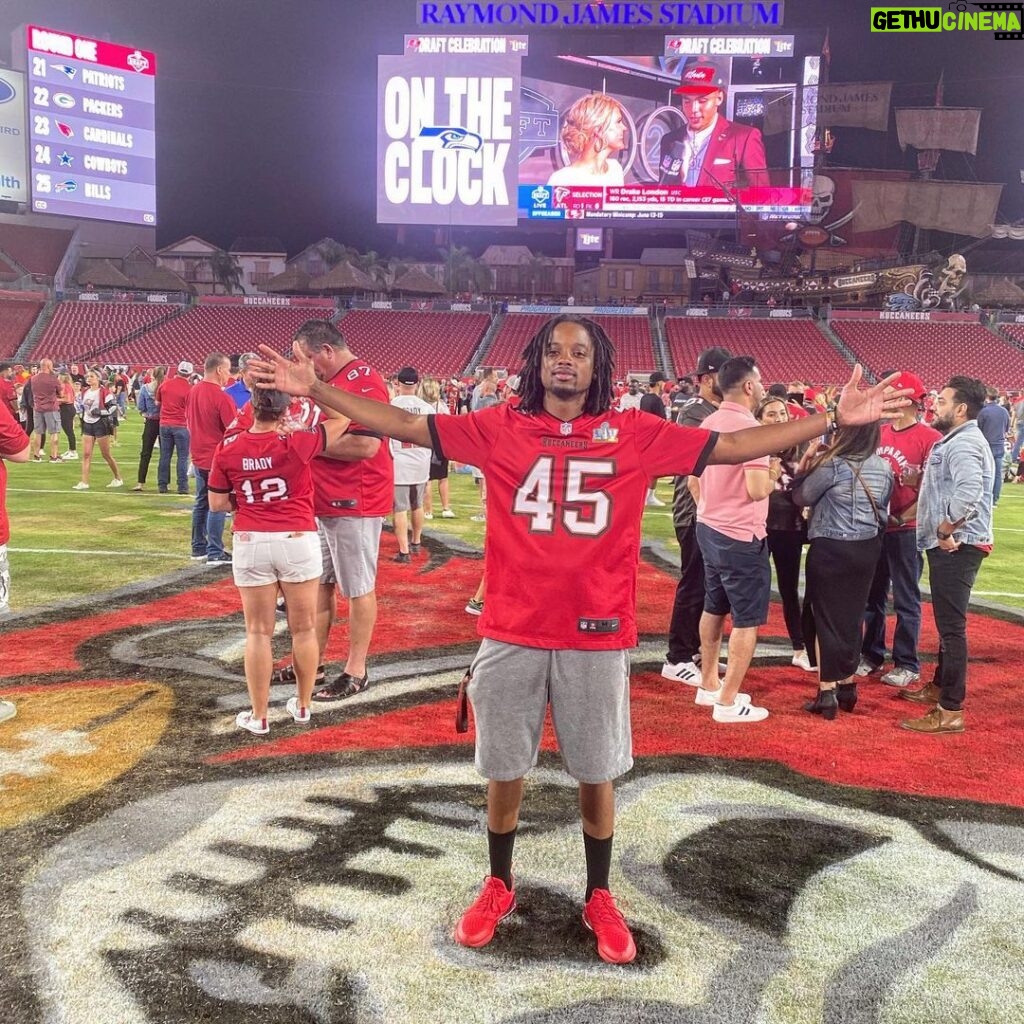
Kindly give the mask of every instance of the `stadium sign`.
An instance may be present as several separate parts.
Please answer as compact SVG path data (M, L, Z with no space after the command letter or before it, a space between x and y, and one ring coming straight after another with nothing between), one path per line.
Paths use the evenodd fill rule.
M417 2L417 24L424 27L494 27L527 29L577 27L581 28L626 27L675 27L693 29L745 28L750 29L778 28L783 24L784 2L748 2L665 2L559 3L551 2L513 3Z

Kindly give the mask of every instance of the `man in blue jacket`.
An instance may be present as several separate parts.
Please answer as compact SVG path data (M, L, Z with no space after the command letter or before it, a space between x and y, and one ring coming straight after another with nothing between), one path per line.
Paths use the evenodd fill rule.
M902 698L932 707L923 718L903 721L902 728L920 733L940 734L964 732L963 704L966 694L968 655L966 623L970 596L981 562L993 550L992 499L995 467L990 448L976 421L985 401L985 385L971 378L955 375L936 398L933 427L945 436L933 445L922 480L917 513L917 543L928 559L933 616L941 640L934 681L919 690L901 693Z

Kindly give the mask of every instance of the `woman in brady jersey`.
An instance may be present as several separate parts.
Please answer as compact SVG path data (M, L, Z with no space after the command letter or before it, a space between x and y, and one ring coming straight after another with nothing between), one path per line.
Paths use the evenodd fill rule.
M310 722L309 706L319 655L315 626L319 582L322 572L322 557L313 510L313 483L310 463L346 432L350 420L342 417L328 419L310 431L293 431L286 423L291 397L277 391L255 390L251 398L253 421L248 429L226 436L214 455L209 478L210 506L213 511L233 511L233 575L241 596L246 626L245 671L252 708L237 715L236 725L258 735L269 733L267 712L273 657L271 647L278 590L284 595L292 640L297 695L287 700L287 711L297 723Z

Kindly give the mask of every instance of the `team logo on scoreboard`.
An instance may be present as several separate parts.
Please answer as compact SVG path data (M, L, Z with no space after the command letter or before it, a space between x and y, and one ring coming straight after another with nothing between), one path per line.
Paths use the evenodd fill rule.
M456 150L460 149L478 152L484 143L481 136L460 127L423 127L420 132L420 138L428 138L435 137L441 140L441 148L447 150Z
M72 179L67 179L63 181L55 183L54 188L54 192L61 193L65 192L70 193L77 191L78 186L76 181Z
M74 79L77 73L77 69L68 65L51 63L49 66L53 70L63 73L70 81Z
M55 121L55 124L59 132L66 138L73 138L75 133L71 126L61 121Z
M421 44L420 38L411 38L408 42L408 47L413 50L418 50Z
M530 194L534 204L538 206L546 204L550 198L551 194L550 190L544 186L537 186Z
M150 62L148 58L137 49L126 57L127 64L138 73L142 73L150 67Z
M74 157L65 150L65 151L58 155L59 166L64 167L71 167L73 163Z
M571 189L564 186L556 186L554 190L554 205L563 205L566 199L570 197L571 193Z
M52 102L63 109L73 109L76 104L75 100L71 95L61 92L57 92L52 95Z
M0 103L5 103L9 102L15 98L16 94L14 87L6 80L0 79Z

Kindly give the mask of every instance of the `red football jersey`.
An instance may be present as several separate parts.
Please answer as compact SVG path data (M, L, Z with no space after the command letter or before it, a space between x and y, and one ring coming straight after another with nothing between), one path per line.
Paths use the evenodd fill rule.
M325 448L326 434L322 426L312 430L283 435L275 432L240 432L225 437L214 456L209 478L209 489L221 493L235 493L237 507L233 522L233 531L284 532L315 530L313 481L310 464Z
M179 375L167 377L158 388L156 396L157 401L160 406L160 426L165 427L186 427L185 408L192 387L186 377Z
M642 515L650 478L701 473L718 435L699 428L684 428L637 410L580 416L567 424L545 413L530 416L502 404L471 415L429 417L430 430L439 456L481 467L487 482L488 517L485 544L486 596L478 631L485 637L518 645L548 649L621 649L636 646L636 593Z
M901 483L901 475L908 470L922 471L927 462L932 447L942 436L938 430L920 422L898 431L890 422L882 423L879 446L875 452L888 461L894 472L894 483L890 501L890 514L898 517L918 501L919 486L907 487ZM916 517L907 520L903 528L908 530L916 526ZM889 526L887 533L901 528Z
M394 482L392 457L388 440L383 438L378 453L371 458L350 462L327 458L318 459L313 465L316 516L321 517L369 517L386 516L392 511ZM388 404L390 396L385 382L379 373L360 359L352 359L328 383L340 390ZM346 434L381 436L353 422ZM321 411L315 405L312 425L319 422Z
M3 457L18 454L29 444L29 439L18 423L10 409L5 405L0 405L0 545L7 543L9 539L9 523L5 504L7 472Z

